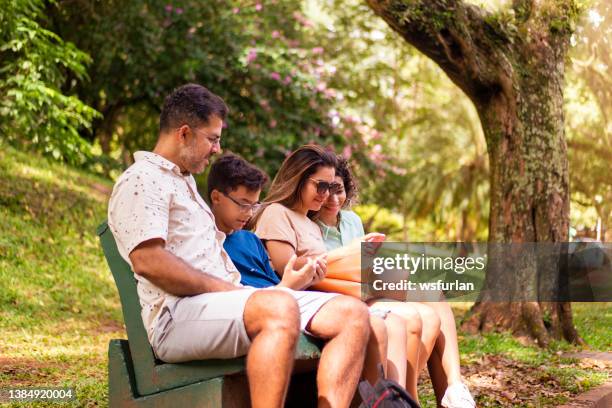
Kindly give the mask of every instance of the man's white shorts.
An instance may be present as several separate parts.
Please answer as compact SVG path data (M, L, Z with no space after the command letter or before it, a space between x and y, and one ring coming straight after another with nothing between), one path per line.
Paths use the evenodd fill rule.
M306 333L306 327L312 318L323 305L338 294L312 291L296 291L281 287L272 287L264 289L247 288L241 290L207 293L195 296L167 299L160 311L155 323L152 344L153 350L158 358L169 363L208 359L217 359L232 358L245 355L251 343L246 331L243 318L245 306L249 298L255 291L271 289L283 290L291 294L297 301L300 313L301 330Z

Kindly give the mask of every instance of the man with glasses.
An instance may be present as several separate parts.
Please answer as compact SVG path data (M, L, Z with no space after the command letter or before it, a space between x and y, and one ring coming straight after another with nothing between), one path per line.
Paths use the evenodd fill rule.
M134 163L117 180L109 202L108 221L121 255L134 271L143 322L152 348L158 358L167 362L181 362L200 359L229 358L247 355L246 364L252 407L280 407L284 404L300 328L300 312L294 296L286 290L260 290L240 284L240 274L223 248L225 234L216 227L214 217L209 207L199 194L192 174L201 173L220 149L220 139L227 108L223 100L200 85L188 84L176 89L165 99L160 116L159 137L153 152L136 152ZM366 309L353 312L356 354L364 349L369 333ZM325 397L333 406L335 393L348 391L342 386ZM310 262L297 273L311 273L315 266Z

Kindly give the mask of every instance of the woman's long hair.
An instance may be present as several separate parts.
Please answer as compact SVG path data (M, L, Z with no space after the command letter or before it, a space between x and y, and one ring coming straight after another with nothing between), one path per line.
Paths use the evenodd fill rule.
M266 207L273 203L278 203L283 205L288 208L293 209L296 205L300 204L302 190L313 174L317 172L320 167L329 167L336 168L337 162L335 153L320 146L312 144L302 146L293 152L285 159L273 180L268 193L262 204L262 208L254 215L248 223L247 229L254 229L262 213Z

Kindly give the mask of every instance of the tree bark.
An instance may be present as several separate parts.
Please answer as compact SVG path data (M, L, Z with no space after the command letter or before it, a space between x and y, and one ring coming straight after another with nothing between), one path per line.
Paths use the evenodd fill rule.
M569 182L563 108L564 61L577 7L572 0L552 2L514 1L513 8L493 14L458 0L409 1L405 0L367 0L370 7L407 41L437 63L449 77L472 100L478 112L486 139L490 165L490 199L489 242L501 243L556 242L567 241L569 228ZM553 338L562 337L571 342L581 341L573 326L570 303L547 305L537 301L517 303L512 299L520 299L525 290L530 290L539 283L532 281L538 266L535 261L525 260L517 275L509 276L504 268L493 265L487 269L486 281L492 284L507 281L508 297L506 302L495 302L484 294L474 306L464 326L468 330L510 330L518 334L527 334L544 347ZM550 314L551 325L545 324L543 311Z

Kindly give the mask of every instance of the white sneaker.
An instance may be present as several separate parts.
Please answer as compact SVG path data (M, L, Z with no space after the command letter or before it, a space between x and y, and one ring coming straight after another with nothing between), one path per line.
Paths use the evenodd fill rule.
M453 384L448 387L443 398L441 402L442 406L446 408L475 408L475 402L468 388L463 382L458 382Z

